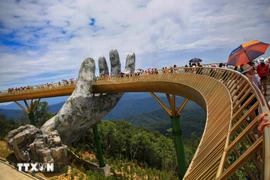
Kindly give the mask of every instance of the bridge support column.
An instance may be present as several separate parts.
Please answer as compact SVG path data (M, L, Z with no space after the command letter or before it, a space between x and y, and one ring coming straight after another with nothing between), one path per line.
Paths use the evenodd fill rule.
M34 116L34 112L29 113L28 115L30 122L31 125L36 126L35 117Z
M98 130L98 127L96 123L93 127L93 131L95 143L97 151L97 155L99 162L99 167L101 167L101 168L106 166L104 161L103 156L101 144L100 138Z
M170 116L172 123L172 131L174 139L174 141L176 152L178 167L178 175L179 179L183 179L184 176L186 172L186 162L184 148L183 140L182 135L182 130L180 126L180 117L179 115L177 116Z
M163 108L169 115L171 119L172 123L173 134L174 138L174 142L176 151L178 167L178 175L179 179L183 179L187 169L186 165L186 161L185 156L184 147L182 135L182 130L180 126L180 115L181 113L188 101L188 99L185 99L178 109L176 109L176 99L175 95L166 94L167 98L168 101L171 107L171 111L153 92L149 92Z
M37 104L36 102L34 106L33 100L32 98L29 105L28 102L25 100L23 100L25 104L26 108L22 106L19 102L15 101L14 101L26 114L27 112L28 117L30 121L30 124L36 126L35 117L34 118L34 113L37 108L38 105L40 101L40 97L37 102Z

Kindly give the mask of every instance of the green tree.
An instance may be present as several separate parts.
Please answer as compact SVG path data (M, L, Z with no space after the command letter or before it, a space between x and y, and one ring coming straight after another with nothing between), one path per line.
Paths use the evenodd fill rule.
M47 111L51 110L50 109L50 107L46 101L42 101L44 102L39 102L36 109L34 113L34 119L36 123L36 126L40 128L45 122L54 116L54 114ZM18 118L17 119L17 120L20 125L23 125L30 124L29 116L25 113L23 115ZM35 107L38 102L39 101L34 101L31 106L34 107Z
M160 175L164 179L174 179L177 171L176 167L178 166L177 164L175 150L173 141L171 137L167 137L159 132L151 130L141 127L140 128L132 126L128 121L122 120L117 121L102 121L98 124L100 136L102 143L102 147L104 152L105 162L111 164L108 159L114 159L110 161L117 161L117 163L113 163L119 165L122 160L126 161L130 160L134 163L139 165L144 168L154 169L158 169ZM197 147L200 140L194 132L191 136L191 139L185 140L185 148L187 156L188 163L190 162L195 152ZM74 147L79 147L79 143L86 144L90 147L86 150L94 152L95 148L93 134L91 127L89 130L80 140ZM120 170L121 168L117 166L113 168ZM129 176L131 175L123 174L123 176ZM168 134L171 134L170 130L168 130ZM126 173L129 171L122 170ZM120 167L125 167L124 164Z
M191 138L190 139L186 139L184 140L185 150L187 164L191 164L190 163L196 151L200 141L200 137L197 136L196 132L194 132L191 134Z
M34 111L34 115L37 127L39 127L39 128L48 120L54 116L54 114L49 112L48 112L50 108L48 105L49 104L45 101L41 102L39 102L39 103L35 112ZM34 108L35 106L38 102L39 101L34 101L32 105Z
M8 132L18 127L18 125L13 119L9 120L6 119L5 115L0 115L0 140L3 140L8 134Z
M19 125L23 125L30 124L30 122L29 118L25 112L24 113L24 114L17 118L17 123L18 121Z

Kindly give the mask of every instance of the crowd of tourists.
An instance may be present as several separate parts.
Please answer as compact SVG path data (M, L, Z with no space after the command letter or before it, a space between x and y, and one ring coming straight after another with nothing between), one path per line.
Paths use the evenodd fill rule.
M16 91L17 93L17 91L28 90L33 89L33 86L31 86L27 85L29 86L20 87L12 88L8 88L8 92L12 92Z
M267 83L270 79L270 60L269 58L265 59L263 58L261 58L258 60L251 61L247 64L242 64L238 67L237 65L234 69L243 74L253 83L261 90L262 94L267 95Z
M266 59L262 58L259 60L250 61L248 64L243 64L239 66L235 66L234 70L235 70L247 76L249 80L255 84L261 91L265 95L267 95L267 81L270 80L270 58ZM143 69L139 69L132 73L125 73L121 72L119 76L122 77L129 77L149 75L157 74L176 73L180 70L176 65L166 67L162 67L162 69L153 68ZM64 85L72 84L76 84L77 79L72 78L68 80L64 79L57 83L51 82L53 83L40 84L36 86L28 86L13 88L9 88L7 92L16 92L24 90L38 89L51 88ZM183 70L187 73L199 73L197 68L203 67L199 62L195 63L189 63L189 65L185 65ZM218 64L211 64L211 67L220 68L233 68L228 66L224 63L220 63ZM95 80L106 80L111 79L110 74L104 74L106 75L96 77Z
M31 85L20 87L12 88L8 88L7 92L10 93L11 93L30 90L37 89L50 89L54 87L64 86L70 84L76 84L77 80L78 79L72 78L68 80L67 79L63 79L63 80L56 83L54 82L41 84L34 86L29 86ZM0 93L2 93L5 91L0 91Z

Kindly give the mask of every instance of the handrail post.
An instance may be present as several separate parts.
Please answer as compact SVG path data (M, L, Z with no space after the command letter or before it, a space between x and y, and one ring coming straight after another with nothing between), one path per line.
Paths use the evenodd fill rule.
M269 140L270 134L270 128L266 127L264 130L263 137L263 142L264 146L263 153L264 166L263 169L264 167L263 176L264 176L263 179L265 180L269 180L270 176L269 168L270 162L270 144ZM270 118L268 116L268 122Z
M179 115L177 116L170 116L172 123L172 130L174 138L174 142L176 151L178 167L178 176L180 180L183 179L183 178L185 174L187 169L185 155L184 151L184 147L182 135L182 130L180 126L180 117Z

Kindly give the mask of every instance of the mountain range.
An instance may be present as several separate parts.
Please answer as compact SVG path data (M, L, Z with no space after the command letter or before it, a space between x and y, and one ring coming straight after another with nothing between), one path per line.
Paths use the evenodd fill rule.
M169 116L166 112L152 96L148 93L125 93L114 109L106 115L103 119L106 120L117 120L124 119L130 122L135 126L141 126L155 130L165 133L167 129L171 128L171 121ZM195 131L199 136L203 131L206 117L206 113L200 106L190 100L186 105L182 112L180 117L182 129L190 133ZM0 106L0 114L4 114L8 120L12 118L16 119L24 114L22 110L21 111L16 103L12 103L8 105L4 105ZM49 98L45 99L49 104L50 108L49 112L56 113L58 112L68 97L61 97L53 101L53 98ZM156 94L165 105L169 108L169 104L165 95L166 94ZM180 106L185 99L181 97L176 97L176 107ZM50 104L58 101L63 101L56 104Z

